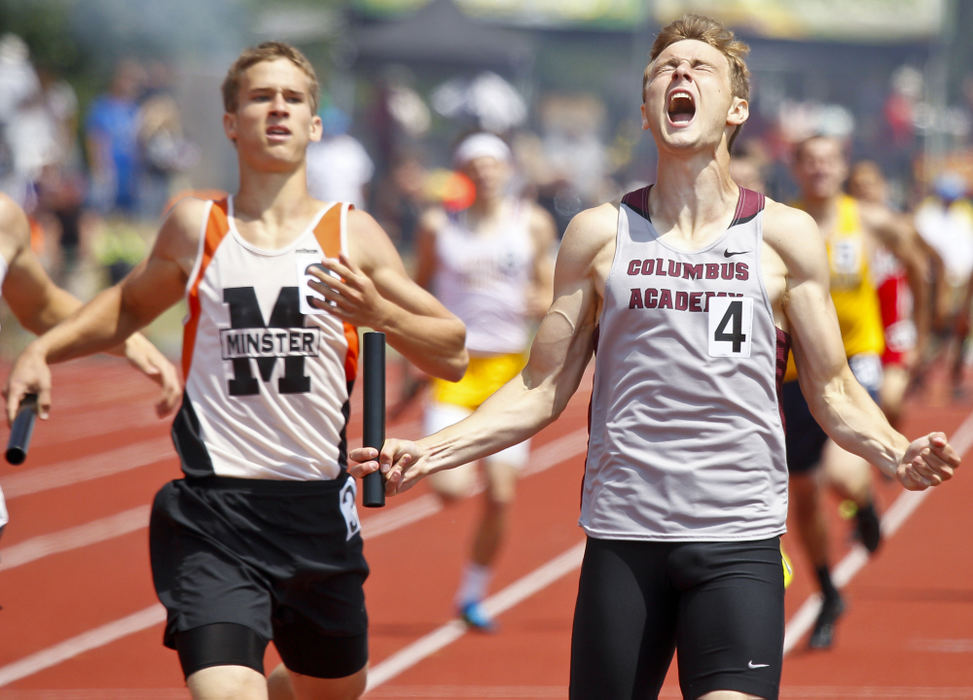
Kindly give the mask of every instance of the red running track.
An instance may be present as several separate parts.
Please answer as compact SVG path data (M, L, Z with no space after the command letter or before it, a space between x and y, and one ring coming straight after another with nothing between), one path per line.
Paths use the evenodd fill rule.
M148 564L146 526L150 501L161 484L179 474L165 421L156 420L151 406L155 387L118 360L97 358L55 367L55 407L51 421L38 424L27 462L20 467L0 466L0 483L6 491L11 518L0 545L0 699L188 698L174 653L161 647L162 613L152 590ZM371 574L366 590L371 622L371 698L566 698L570 626L583 536L576 523L585 443L587 383L559 419L536 438L530 467L520 483L509 543L496 573L490 602L502 628L494 636L469 633L452 618L452 598L479 502L473 497L444 510L422 485L377 510L361 511ZM973 481L963 473L951 483L916 499L877 478L880 502L890 534L879 553L869 560L848 539L849 525L834 515L835 564L850 606L840 625L835 648L828 652L804 652L806 623L813 618L813 584L795 541L784 537L798 571L787 598L789 651L783 671L783 698L973 698L973 567L966 540L973 527ZM972 405L950 403L941 382L910 403L905 429L908 435L943 428L964 451L973 441ZM419 409L416 404L388 428L389 435L417 436ZM353 414L351 444L360 442L360 410ZM668 679L662 697L679 697L675 678ZM270 648L268 666L278 658Z

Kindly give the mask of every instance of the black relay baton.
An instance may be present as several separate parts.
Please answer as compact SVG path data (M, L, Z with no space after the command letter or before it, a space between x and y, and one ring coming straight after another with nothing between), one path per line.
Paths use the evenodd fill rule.
M363 445L381 450L385 439L385 333L371 331L363 333ZM363 477L363 506L368 507L383 507L385 503L385 486L384 479L380 472L376 471Z
M12 424L5 455L6 461L13 465L22 464L26 458L32 434L37 413L37 394L28 393L21 399L16 416Z

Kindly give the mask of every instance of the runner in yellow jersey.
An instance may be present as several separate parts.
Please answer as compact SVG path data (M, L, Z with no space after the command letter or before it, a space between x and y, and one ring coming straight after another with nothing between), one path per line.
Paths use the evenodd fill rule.
M470 178L476 189L475 201L464 211L429 210L421 219L418 233L416 279L467 325L466 343L470 360L465 376L457 383L434 378L423 422L427 435L464 419L501 386L521 372L526 362L531 326L549 307L552 296L552 274L556 235L553 219L537 204L508 192L513 166L512 152L501 138L488 132L475 132L460 140L454 151L454 165ZM484 508L476 525L468 561L463 571L455 602L461 618L472 628L489 632L495 625L482 603L506 534L509 509L513 500L518 472L529 457L529 443L521 442L483 460ZM435 492L447 503L471 494L479 476L475 463L434 475L429 482Z
M878 299L869 268L872 246L879 241L904 262L911 276L921 280L923 264L919 251L913 248L907 227L886 208L860 202L842 193L841 186L847 175L847 163L839 140L817 135L797 145L794 158L794 176L802 192L798 206L813 216L826 240L831 277L831 296L837 315L848 362L857 379L877 402L882 379L881 355L884 349L884 336ZM835 622L845 609L844 601L830 577L827 522L822 506L822 484L825 480L844 498L856 503L856 534L869 552L875 552L881 541L879 520L873 499L870 468L866 461L841 449L825 435L810 412L796 380L796 371L791 363L782 392L783 408L786 422L791 501L800 539L817 576L823 602L808 644L813 648L826 648L832 645Z

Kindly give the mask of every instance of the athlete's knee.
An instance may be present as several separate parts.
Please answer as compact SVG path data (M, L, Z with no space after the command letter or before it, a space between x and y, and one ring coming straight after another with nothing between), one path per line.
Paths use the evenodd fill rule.
M488 463L487 468L486 501L489 508L505 509L514 501L518 476L518 469L510 464L501 462L499 463Z
M194 672L187 677L186 682L193 700L261 700L266 697L266 681L263 675L250 667L230 665L207 667Z
M433 485L432 490L444 505L449 505L461 500L469 495L468 489L456 488L455 486L443 484L444 485Z
M489 513L496 515L503 515L513 503L515 496L515 488L511 485L509 486L505 485L497 488L488 489L485 493L484 506Z
M428 483L432 490L443 503L448 504L461 500L471 495L474 487L476 473L471 465L464 465L452 469L435 473L428 477Z
M365 693L367 682L367 667L363 667L358 671L348 676L337 678L320 678L308 676L292 671L288 672L294 700L357 700ZM270 700L278 700L272 696ZM282 696L282 700L288 696Z

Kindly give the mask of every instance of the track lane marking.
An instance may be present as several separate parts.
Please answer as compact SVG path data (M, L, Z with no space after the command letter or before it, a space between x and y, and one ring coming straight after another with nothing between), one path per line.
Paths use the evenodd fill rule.
M119 513L55 532L30 538L12 546L0 550L0 571L6 571L52 555L85 547L143 529L147 526L150 514L150 506L143 505Z
M35 537L0 551L0 572L50 555L94 544L144 528L147 524L150 506L140 506L129 510L75 527ZM15 680L38 672L72 657L142 630L165 619L164 609L157 605L59 643L0 668L0 687ZM363 534L370 539L386 534L443 510L439 499L432 494L425 494L413 500L363 520ZM540 473L576 457L583 452L587 443L587 428L580 428L532 449L533 466L524 472L524 476ZM486 608L496 615L519 602L523 586L534 585L535 572L518 582L490 598ZM148 612L157 607L163 616L157 619Z
M453 620L393 655L372 669L369 675L369 688L377 687L433 653L458 640L466 631L463 623ZM433 494L427 494L406 504L363 521L363 530L371 537L377 537L433 514L442 508ZM115 641L118 637L113 637L95 646L87 647L62 658L65 648L78 643L89 644L87 635L106 629L114 630L116 625L126 631L122 636L140 631L144 627L132 628L131 619L146 611L107 624L13 663L0 669L0 687L6 683L4 673L9 669L32 659L47 659L51 662L31 672L35 673L91 648ZM541 472L582 452L587 442L587 429L578 429L537 448L531 474ZM890 538L933 490L928 489L921 492L904 491L883 515L883 533ZM484 602L491 614L498 614L534 593L521 594L516 587L526 579L530 579L556 562L568 561L577 548L573 548ZM785 655L808 629L816 614L819 598L816 594L809 597L785 628ZM846 585L868 560L865 551L859 544L834 569L834 579L839 586ZM963 457L973 443L973 413L971 413L950 440L957 452ZM580 553L575 564L546 584L580 566ZM512 602L508 603L504 595L514 588ZM157 623L153 620L145 623L145 627ZM370 521L373 528L367 530ZM145 621L148 617L136 618Z
M891 538L929 495L936 489L928 488L922 491L913 491L903 490L882 516L881 529L884 538ZM819 611L822 599L820 593L815 592L808 597L787 623L785 627L784 653L785 657L812 627ZM867 551L860 543L856 543L846 555L832 570L832 577L836 586L842 588L865 566L869 558ZM954 449L962 459L973 444L973 413L970 413L956 431L950 441Z
M484 600L484 607L489 614L496 616L522 602L578 568L581 563L585 544L583 540L495 594ZM393 654L369 669L366 693L378 687L464 636L467 632L467 626L459 620L451 620Z
M177 458L169 437L148 440L66 461L60 461L50 465L17 472L4 476L2 486L8 501L16 498L72 485L155 464L164 460Z
M165 609L157 603L137 612L87 631L40 651L34 653L0 668L0 687L34 674L83 653L100 647L164 621L166 617Z
M72 527L36 536L0 550L0 571L8 570L48 556L96 544L148 527L150 506L144 505ZM41 491L116 473L123 470L113 463L115 459L123 459L127 454L143 453L144 447L131 447L113 451L110 456L104 455L97 460L85 458L61 467L44 467L18 476L32 478L15 481L12 490L19 495ZM433 515L443 509L440 499L433 494L427 493L412 500L362 518L363 535L371 540ZM524 477L539 473L575 457L585 449L587 430L579 429L537 447L533 452L535 457L530 468L524 471ZM160 460L144 461L140 464L133 464L129 469L152 464ZM480 486L471 496L483 490Z

